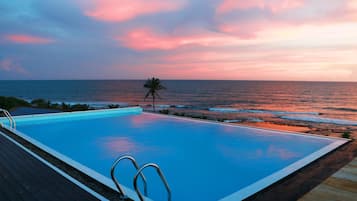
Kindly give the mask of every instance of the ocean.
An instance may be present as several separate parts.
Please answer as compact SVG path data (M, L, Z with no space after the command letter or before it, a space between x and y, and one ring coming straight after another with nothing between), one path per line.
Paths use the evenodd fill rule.
M357 120L357 83L337 82L303 82L281 81L224 81L202 80L162 80L163 85L168 89L160 91L161 98L157 102L159 108L170 107L194 109L225 113L269 113L279 115L288 115L287 119L293 116L300 116L297 118L317 118L324 122L324 118L333 118L350 120ZM12 96L29 100L39 98L43 98L53 102L84 103L95 105L114 103L134 105L142 105L151 104L151 99L143 100L146 90L143 86L145 80L64 80L49 81L0 81L0 96ZM357 122L352 121L352 125Z

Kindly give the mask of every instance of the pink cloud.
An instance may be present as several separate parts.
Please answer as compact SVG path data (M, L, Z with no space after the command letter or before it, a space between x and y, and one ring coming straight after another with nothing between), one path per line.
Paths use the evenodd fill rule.
M354 23L357 19L357 1L350 0L345 4L344 8L339 10L340 11L334 14L336 15L331 17L340 18L342 15L342 20L344 21L348 20L350 21L354 21Z
M224 22L217 25L217 29L222 32L224 33L228 33L244 39L253 39L257 37L257 32L268 27L265 25L269 24L270 28L276 24L275 22L268 22L265 20L257 20L255 21L241 22L237 23L231 22L226 23Z
M181 40L177 38L157 34L153 32L149 29L138 29L130 31L124 36L120 36L116 38L120 43L126 47L131 48L136 50L140 50L159 49L166 50L175 48L181 45L183 45Z
M94 0L92 8L85 10L86 15L102 21L120 22L129 20L139 16L164 12L174 11L182 8L184 4L181 2L172 1L154 0Z
M267 10L269 10L274 13L282 12L288 10L300 7L304 4L304 0L248 0L250 1L242 0L223 0L223 2L217 7L216 12L219 14L226 13L235 10L243 10L253 8L257 8Z
M35 36L23 34L14 34L5 36L5 37L6 40L14 43L25 44L46 44L54 42L54 40L47 38L46 38Z
M11 59L7 58L6 59L0 60L0 71L13 72L19 73L22 74L26 74L27 72L24 68L19 65L21 64L19 64L15 61Z
M231 0L225 0L221 2L216 9L216 15L214 16L216 21L216 29L221 32L225 33L245 39L250 39L260 38L264 32L268 31L277 33L282 35L277 32L287 29L296 29L296 33L300 27L309 26L319 27L350 23L355 23L357 19L357 3L354 1L332 1L328 4L324 4L319 2L300 0L253 0L249 1ZM269 11L271 14L259 15L255 13ZM244 12L243 16L234 14L239 12ZM253 8L261 10L259 11L247 10ZM230 15L225 15L226 13L230 13ZM342 32L337 31L340 35Z
M238 38L217 33L209 33L209 32L192 35L176 35L160 34L155 32L147 28L138 29L132 30L125 34L115 38L120 44L126 47L137 50L150 50L154 49L165 50L169 50L185 46L193 45L214 47L215 46L219 46L228 45L239 42L241 40Z
M189 48L182 48L173 50L157 57L151 55L150 58L143 61L145 68L136 67L146 73L157 72L157 76L172 79L195 79L199 78L212 79L241 79L252 80L256 79L317 80L333 81L336 80L349 80L356 79L351 77L352 72L351 69L356 68L357 60L355 56L357 52L355 48L346 49L346 47L334 48L317 47L313 44L309 47L310 39L304 41L298 38L297 45L284 42L285 46L272 46L268 47L261 43L257 43L257 46L249 47L244 45L243 48L236 47L227 48L218 46L213 48L197 47L193 49ZM324 40L329 46L329 36L325 40L321 35L319 44L324 45ZM353 37L354 31L349 35L341 36L343 39ZM349 64L348 67L342 68L340 64ZM305 51L310 47L314 48L314 51ZM305 31L311 34L312 30L308 29ZM338 38L332 40L339 44ZM304 34L300 38L307 38ZM317 41L315 36L311 40ZM348 43L348 45L357 43ZM350 27L347 28L352 31Z

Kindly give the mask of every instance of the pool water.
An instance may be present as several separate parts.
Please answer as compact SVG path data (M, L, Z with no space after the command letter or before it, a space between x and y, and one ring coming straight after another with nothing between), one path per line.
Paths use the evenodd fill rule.
M141 110L123 113L119 110L112 110L109 116L105 111L86 112L80 115L68 114L61 116L61 114L32 116L31 118L17 118L17 130L27 137L31 139L109 179L110 175L110 168L114 160L120 155L127 154L134 156L140 165L149 162L158 163L165 175L171 188L173 201L192 200L239 200L275 181L271 175L278 173L289 174L289 168L296 169L295 165L304 166L306 161L301 162L317 153L317 158L320 151L329 147L329 151L344 143L343 140L302 135L245 127L191 120L141 112ZM154 200L167 200L165 188L154 170L149 169L144 171L148 181L148 197ZM133 189L133 178L135 171L129 162L124 162L119 165L116 173L120 182L127 187Z

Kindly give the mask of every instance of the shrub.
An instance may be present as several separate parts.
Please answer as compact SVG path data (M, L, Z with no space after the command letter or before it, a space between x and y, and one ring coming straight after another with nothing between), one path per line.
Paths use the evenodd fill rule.
M119 105L117 104L110 104L109 103L108 108L112 109L115 108L119 108Z
M340 136L343 138L345 138L350 139L351 137L351 132L350 131L346 131Z
M70 111L70 105L63 102L62 103L60 107L61 110L66 111Z
M51 108L51 102L44 99L35 99L31 101L31 104L34 106L42 108Z
M73 111L84 111L89 110L89 105L85 104L75 104L71 106L70 105L70 110Z
M13 97L8 97L0 96L0 108L2 108L8 110L9 110L16 107L27 107L32 106L27 101Z
M169 110L165 109L158 111L162 114L169 114Z

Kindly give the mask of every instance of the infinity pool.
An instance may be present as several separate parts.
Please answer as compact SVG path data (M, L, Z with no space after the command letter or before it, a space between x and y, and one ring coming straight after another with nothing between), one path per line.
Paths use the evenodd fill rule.
M16 117L18 135L23 137L109 186L114 187L110 177L110 168L114 160L120 155L127 154L134 156L139 164L150 162L157 163L162 169L172 190L172 201L193 200L239 200L251 195L311 162L346 142L346 140L305 135L223 124L192 120L142 112L141 108L120 109L85 112L65 113ZM148 198L155 200L167 200L165 188L154 170L149 169L144 171L148 181ZM133 177L135 172L130 163L124 162L118 166L117 176L120 182L125 186L129 196L136 199L133 189Z

